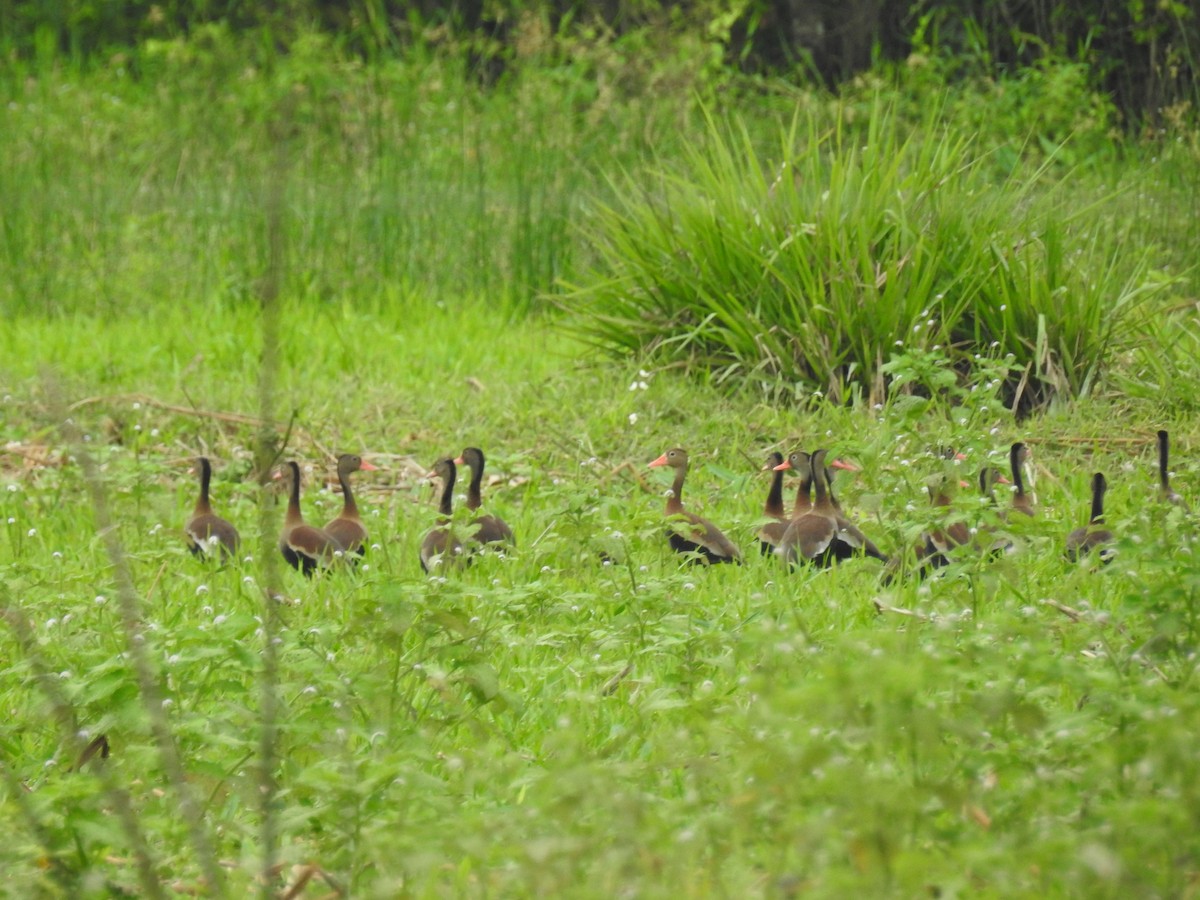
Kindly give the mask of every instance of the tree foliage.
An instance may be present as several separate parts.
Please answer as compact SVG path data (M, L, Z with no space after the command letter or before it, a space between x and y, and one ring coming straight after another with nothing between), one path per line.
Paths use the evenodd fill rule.
M216 0L195 4L176 0L85 0L69 5L23 0L0 0L4 55L12 58L64 53L83 63L112 52L132 50L145 40L183 37L205 24L220 23L235 31L259 30L284 47L299 28L314 28L334 36L342 45L366 57L401 51L417 43L440 43L466 55L484 80L494 80L524 55L531 20L560 38L585 30L615 39L647 31L700 33L717 47L725 63L748 72L810 76L832 87L844 82L880 58L898 60L929 49L957 60L965 73L996 75L1052 55L1088 64L1095 86L1109 93L1130 122L1152 121L1179 104L1195 104L1200 23L1191 4L1174 0L1152 3L1141 0L998 0L695 0L677 4L651 0L605 0L599 4L575 0L415 0L358 0L347 5L319 0L274 0L262 3Z

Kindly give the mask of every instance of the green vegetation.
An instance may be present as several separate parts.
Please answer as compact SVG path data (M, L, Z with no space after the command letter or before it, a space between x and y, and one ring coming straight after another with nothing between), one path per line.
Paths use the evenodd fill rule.
M606 349L717 372L717 380L760 381L769 393L800 394L816 389L839 400L855 387L873 402L882 399L887 362L898 347L942 351L965 373L982 352L1016 360L1007 396L1014 407L1038 406L1055 393L1085 395L1117 354L1133 345L1147 318L1147 305L1171 285L1152 271L1151 248L1138 245L1134 222L1096 218L1097 207L1069 193L1069 176L1048 187L1045 167L992 184L977 145L932 115L922 128L904 135L891 110L876 107L862 126L823 128L813 115L803 134L794 127L781 135L777 161L761 159L744 130L714 129L705 144L686 153L682 171L657 171L644 186L630 178L614 191L618 199L589 218L601 263L566 300L580 315L579 331Z
M1200 866L1195 645L1200 637L1200 565L1192 516L1155 502L1154 430L1172 429L1176 489L1197 503L1195 270L1197 133L1185 123L1153 144L1012 137L1013 103L987 128L920 113L900 74L880 72L835 99L760 79L715 81L686 54L603 39L551 66L544 57L480 91L456 56L428 49L363 65L315 34L273 57L211 27L78 71L53 54L15 59L4 77L0 218L0 610L0 812L12 826L0 862L13 896L213 895L498 896L1180 895ZM878 263L908 329L958 265L996 348L967 349L947 310L935 320L972 367L923 336L873 358L874 393L797 406L766 374L787 352L684 375L667 357L589 354L578 296L601 293L589 274L678 246L617 241L617 218L672 206L699 259L742 289L754 278L702 212L706 196L732 221L754 206L800 223L831 172L847 230L815 230L863 289ZM968 489L944 513L930 508L926 483L946 467L933 448L959 448L965 478L1027 440L1039 516L1008 525L1020 551L997 561L962 557L940 577L882 587L875 562L791 573L757 552L768 450L823 446L863 467L837 484L848 512L881 548L898 554L947 516L1002 526ZM307 580L278 563L281 502L263 466L274 450L304 463L304 513L318 523L334 514L332 453L362 452L383 470L354 480L372 541L364 566ZM471 444L488 451L487 505L515 528L518 552L429 579L420 573L416 549L436 518L430 464ZM663 539L663 476L644 464L676 444L692 452L686 500L741 544L745 566L683 567ZM189 557L181 533L197 490L188 466L201 453L214 460L213 504L242 530L246 560L215 570ZM1064 536L1085 521L1091 472L1105 472L1118 561L1097 570L1062 560ZM1074 392L1019 423L1006 395L1009 375L1053 357ZM1020 316L1063 311L1062 284L1097 331L1057 319L1040 343ZM1037 257L1023 271L1033 312L1016 305L1015 235L1037 228ZM713 286L739 341L762 306L737 309ZM987 240L1010 266L1008 280L985 280ZM933 238L900 215L937 213ZM801 180L768 191L784 159ZM1126 322L1111 317L1120 292L1131 294ZM84 751L103 733L110 757ZM912 187L921 202L884 203Z

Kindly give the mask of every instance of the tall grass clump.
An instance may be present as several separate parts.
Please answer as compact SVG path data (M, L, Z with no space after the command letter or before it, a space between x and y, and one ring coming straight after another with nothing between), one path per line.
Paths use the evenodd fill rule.
M732 384L754 383L771 395L795 396L820 391L842 399L857 390L877 400L885 394L888 359L899 349L944 352L965 375L978 357L1013 355L1016 364L1005 399L1025 410L1057 396L1087 394L1167 282L1154 273L1154 249L1136 242L1129 226L1102 214L1106 198L1077 201L1067 180L1053 182L1047 165L997 184L989 182L977 142L933 113L923 128L906 132L887 105L879 102L860 126L839 115L827 127L812 115L781 130L775 154L763 154L737 119L721 123L711 116L706 141L684 153L681 162L619 179L612 202L596 202L584 228L597 260L591 272L563 297L573 331L609 352L639 354Z

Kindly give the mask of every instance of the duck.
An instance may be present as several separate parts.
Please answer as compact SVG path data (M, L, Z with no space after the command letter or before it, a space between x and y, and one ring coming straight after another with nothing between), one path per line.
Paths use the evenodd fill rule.
M782 470L795 469L802 474L802 483L797 495L797 507L801 511L791 521L776 551L789 565L801 560L814 562L823 568L835 560L830 548L837 532L837 512L828 496L828 477L824 470L825 450L810 454L795 450L778 468ZM801 498L806 483L811 484L816 499Z
M764 518L772 519L758 530L762 556L770 555L777 548L790 521L784 509L783 496L784 471L778 468L784 461L783 453L773 450L768 456L763 471L772 471L772 479L763 511Z
M1066 540L1065 555L1069 561L1075 562L1094 550L1098 550L1102 562L1108 563L1113 555L1113 550L1107 546L1115 540L1113 532L1103 526L1104 516L1103 506L1107 485L1105 476L1097 471L1091 478L1091 513L1088 525L1077 528L1070 532Z
M950 556L956 548L967 545L971 539L970 530L964 520L957 519L942 527L922 534L922 544L918 551L918 559L923 561L933 568L948 566L951 561ZM962 486L954 477L942 476L928 486L932 506L936 509L946 509L952 505L956 486Z
M1169 459L1169 435L1167 430L1158 430L1157 435L1159 465L1160 497L1166 502L1179 506L1186 511L1191 511L1185 499L1170 486L1168 465Z
M665 514L670 518L682 518L682 521L674 523L668 533L669 544L676 553L693 554L693 562L700 564L741 563L742 557L740 550L719 528L710 521L685 509L682 502L682 491L688 468L688 454L685 449L676 447L667 451L650 463L649 467L670 466L675 472L671 492L665 504Z
M1023 472L1023 467L1029 456L1029 450L1023 442L1016 442L1011 445L1010 452L1010 467L1014 489L1011 510L1031 517L1035 515L1035 511L1031 497L1026 493Z
M989 514L993 516L996 506L995 485L1011 483L996 466L983 466L977 475L977 485L986 510L994 511ZM993 522L985 521L978 526L975 543L979 549L994 555L1000 555L1014 548L1012 540L1003 536L997 536Z
M215 551L223 562L235 556L239 550L240 538L238 531L230 522L214 513L210 500L211 463L207 457L198 457L195 462L195 469L199 475L200 490L192 515L184 527L190 550L196 557L210 557Z
M289 500L283 528L279 543L281 553L287 563L310 578L317 568L328 568L344 549L343 545L323 529L307 524L304 520L300 505L300 468L297 462L290 461L284 465L283 475L289 495Z
M474 532L471 539L480 546L491 544L504 544L515 545L515 539L512 530L506 522L495 514L476 515L472 525ZM481 449L474 447L468 447L453 461L456 466L467 465L471 471L471 475L466 502L467 509L475 513L482 505L481 494L481 486L484 470L485 458Z
M341 454L337 462L337 473L343 495L343 508L340 514L325 525L324 531L341 545L347 554L354 554L358 557L364 557L368 535L359 514L350 484L350 475L357 471L376 471L377 467L364 460L357 454Z
M835 467L856 471L855 466L836 460L826 465L827 450L817 450L810 454L792 453L782 468L803 467L807 456L808 477L811 481L815 495L810 509L792 520L777 552L790 564L802 559L824 567L859 554L866 555L886 563L889 559L858 528L845 517L832 491L831 484Z
M454 459L445 458L437 461L427 478L441 478L443 486L440 496L438 524L423 537L419 553L419 560L423 572L428 573L443 562L450 565L460 561L463 548L461 541L454 535L450 527L452 512L453 491L457 477L457 469Z
M845 559L861 551L864 555L886 563L889 559L864 533L845 516L841 504L835 495L833 485L835 470L852 471L859 471L858 467L839 459L835 459L823 467L823 475L828 499L835 512L839 531L834 543L835 552L839 554L839 559Z

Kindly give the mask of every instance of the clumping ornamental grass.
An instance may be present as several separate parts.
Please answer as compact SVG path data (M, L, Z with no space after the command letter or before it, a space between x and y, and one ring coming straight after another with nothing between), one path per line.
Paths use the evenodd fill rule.
M799 112L771 155L759 149L740 120L711 118L706 139L653 169L616 179L612 199L595 202L583 226L598 262L557 302L570 313L573 332L605 350L683 366L732 385L756 383L770 396L803 397L817 391L839 399L858 391L873 403L885 396L886 364L899 348L942 351L960 371L969 372L978 354L1012 355L1018 365L1005 392L1009 403L1022 410L1039 407L1054 396L1086 396L1133 339L1173 280L1155 272L1155 249L1142 243L1131 224L1102 215L1107 197L1080 205L1072 194L1070 172L1056 176L1050 163L992 184L981 144L933 112L921 128L905 125L882 100L863 125Z

